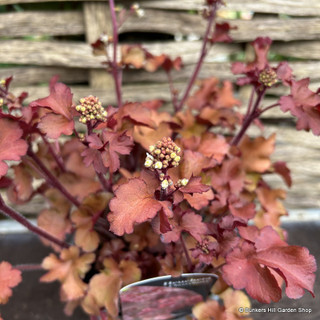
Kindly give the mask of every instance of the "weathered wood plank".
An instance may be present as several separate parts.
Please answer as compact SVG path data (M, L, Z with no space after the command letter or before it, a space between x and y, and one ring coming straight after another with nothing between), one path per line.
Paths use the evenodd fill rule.
M56 66L83 68L101 68L101 62L103 61L103 57L97 57L93 56L92 51L89 45L82 43L59 41L43 41L39 42L35 41L13 40L6 40L1 41L0 50L0 61L3 63L9 63L25 65Z
M299 40L316 39L320 38L320 18L282 19L269 18L271 19L237 20L228 21L233 25L239 28L231 31L231 36L236 41L250 41L259 36L269 36L271 39L284 41ZM205 29L206 21L199 15L180 12L175 12L155 10L146 10L144 17L140 18L133 16L128 19L121 29L121 32L135 31L144 32L161 32L174 35L179 34L187 35L189 34L202 35ZM221 18L217 21L223 21ZM167 27L169 23L170 28Z
M89 44L94 42L103 34L111 34L111 28L109 8L108 4L103 2L84 2L83 6L85 25L86 40ZM90 70L90 86L96 88L106 88L114 85L113 79L110 74L106 73L104 70Z
M320 18L282 19L269 18L271 19L238 20L233 20L229 23L239 28L231 31L231 35L235 41L250 41L261 35L270 37L275 40L287 41L298 40L311 40L320 38ZM65 12L62 14L68 17L63 20L59 15L60 13L48 13L43 12L38 14L24 12L22 13L12 13L4 15L3 24L0 23L3 35L23 35L32 33L51 34L75 34L84 33L84 22L80 12ZM136 31L141 32L160 32L174 35L179 34L185 35L194 34L200 36L203 34L206 22L198 15L181 12L175 12L147 9L144 17L140 18L132 15L121 28L119 33ZM50 14L53 14L54 18L50 18Z
M167 84L150 84L148 85L131 85L123 86L123 93L124 101L142 101L154 99L160 99L166 101L170 101L171 97ZM91 88L88 86L70 86L72 91L74 95L74 99L78 100L81 98L90 94L98 96L104 104L116 104L115 94L113 90L107 89L95 88ZM25 102L29 102L40 97L44 97L48 95L48 87L28 86L24 86L22 87L18 87L12 88L13 93L17 94L25 91L29 93L29 96ZM185 86L185 83L180 83L176 85L178 90L182 90Z
M87 44L71 42L49 41L34 42L21 40L6 40L1 41L0 52L0 62L5 63L47 65L86 68L103 68L101 62L105 60L105 57L98 57L93 55L91 47ZM159 43L143 45L152 53L157 54L165 53L173 57L181 56L184 64L190 64L197 60L200 49L200 42L168 42L165 46L161 47ZM238 45L232 45L216 44L205 61L227 61L230 54L239 52L240 48Z
M274 43L271 47L271 50L276 53L289 57L292 57L306 59L316 59L320 60L320 42L318 41L292 41L294 42L284 43L278 42Z
M57 12L51 11L42 12L32 11L28 11L24 12L4 13L0 13L0 36L13 37L31 35L80 35L85 32L82 12L76 11L61 11Z
M261 0L257 1L253 0L228 0L226 8L229 10L242 11L249 11L267 13L273 13L286 14L296 16L320 16L320 3L316 0ZM200 10L203 6L203 0L151 0L141 0L139 2L143 8L149 8L171 10ZM20 3L30 3L39 2L39 0L0 0L0 5ZM116 1L116 3L122 3L128 6L133 3L131 0L123 1ZM52 2L53 0L43 0L40 2ZM98 0L82 0L81 1L92 2ZM65 0L54 0L55 2L63 1ZM101 0L101 2L106 2L106 0ZM77 0L68 0L71 1L79 1Z
M79 83L87 83L88 79L89 70L77 68L38 67L37 67L14 67L10 68L0 68L0 80L10 76L14 76L13 82L13 86L28 85L35 85L44 83L49 82L52 76L58 75L61 82L74 84Z
M262 0L257 1L255 0L227 0L225 9L239 11L249 11L265 13L271 13L286 14L296 16L320 16L320 3L316 0ZM141 6L145 8L150 8L172 10L200 10L203 6L203 0L163 0L159 1L155 0L149 1L140 1Z

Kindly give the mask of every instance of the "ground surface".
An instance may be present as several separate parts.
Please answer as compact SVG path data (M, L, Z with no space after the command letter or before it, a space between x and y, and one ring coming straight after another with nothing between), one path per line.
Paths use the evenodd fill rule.
M88 320L88 317L77 310L72 317L66 317L63 313L63 306L59 300L59 287L58 283L42 284L37 281L43 272L28 272L23 274L23 282L14 290L14 294L10 301L7 305L0 307L0 313L5 320ZM253 301L253 308L275 308L275 310L269 309L269 312L256 312L251 315L256 320L265 320L269 319L276 320L313 320L320 319L320 286L319 277L320 273L318 269L315 290L316 298L313 299L308 293L302 298L298 300L282 299L279 303L267 305L262 305ZM13 264L24 263L40 263L43 257L48 254L48 249L42 245L38 239L31 235L27 234L21 234L18 236L12 235L0 235L0 260L7 260ZM286 227L289 233L289 243L308 247L311 253L316 257L319 266L320 262L320 222L299 223L287 224ZM312 313L307 313L299 312L299 308L312 309ZM282 309L296 308L296 312L287 312Z

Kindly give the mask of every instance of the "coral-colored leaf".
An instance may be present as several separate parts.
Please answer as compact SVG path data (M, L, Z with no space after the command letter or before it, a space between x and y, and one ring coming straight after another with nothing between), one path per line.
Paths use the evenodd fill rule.
M31 174L26 167L23 164L19 164L21 165L11 167L13 168L15 177L13 182L8 190L8 198L10 202L20 204L25 202L29 200L33 192L33 189L32 184L33 178Z
M114 317L118 315L118 309L119 291L121 287L121 277L117 274L106 274L102 272L93 276L90 281L89 285L89 289L87 295L82 303L84 310L91 314L95 315L99 315L99 310L103 307L107 309L108 313Z
M244 316L246 320L253 320L252 318L248 318L249 312L245 311L251 308L251 304L249 299L247 295L242 291L238 290L232 290L232 288L229 288L223 292L220 296L222 299L224 303L225 309L225 311L227 315L227 320L240 320L244 318ZM238 311L242 309L242 312Z
M72 222L75 223L76 228L75 235L75 241L76 245L82 248L86 252L91 252L98 248L99 242L99 237L98 233L94 229L94 222L93 217L98 214L102 214L112 196L112 193L100 193L98 194L92 194L87 197L82 203L79 209L76 210L72 213L71 218Z
M263 173L271 167L271 163L270 156L274 150L275 140L275 133L267 139L263 137L259 137L251 140L248 136L245 136L241 142L240 147L242 154L242 158L244 169L249 172L256 172Z
M121 48L121 61L124 65L136 67L134 68L139 69L143 67L146 59L145 52L141 47L142 46L134 45L122 45Z
M0 119L0 125L1 129L0 134L0 177L5 175L8 170L8 165L3 160L16 160L16 161L20 160L20 157L26 154L28 148L27 144L24 140L20 139L23 133L23 132L20 128L17 123L14 123L6 119Z
M44 117L41 118L38 127L48 138L56 139L60 137L60 135L64 134L65 135L71 135L73 132L74 127L74 123L73 120L70 120L64 116L63 115L51 113L47 113Z
M204 156L202 153L189 150L185 150L183 156L183 161L181 167L181 174L183 178L191 178L191 176L199 176L203 170L214 167L217 163L215 159Z
M203 136L199 146L198 151L207 157L213 157L219 163L221 163L227 153L228 153L230 146L226 141L226 140L223 136L215 135L211 133L207 133Z
M123 105L116 115L116 118L118 122L123 123L125 119L129 119L133 124L144 125L154 128L155 124L151 117L152 113L150 109L146 107L141 103L128 103L124 105Z
M200 193L207 192L209 189L210 191L210 186L205 185L201 183L201 177L191 177L187 185L179 189L181 192L186 193Z
M63 249L60 254L60 258L53 254L51 254L42 261L42 267L45 269L50 271L40 278L40 281L45 282L50 282L58 280L62 283L61 291L61 295L64 300L73 300L78 299L84 296L87 285L81 280L89 270L91 265L95 258L94 253L80 255L80 251L78 247L73 246L68 249Z
M248 220L253 218L255 215L255 204L250 202L250 203L245 204L239 203L231 204L229 207L231 212L233 216L240 218L247 222Z
M227 320L226 315L222 306L219 305L218 301L212 300L208 300L208 301L199 303L195 306L193 307L192 312L196 319L199 320L212 320L210 319L219 320Z
M132 233L134 224L137 223L141 223L153 218L162 207L162 205L153 197L154 190L150 189L144 181L138 178L136 178L131 180L127 183L120 186L115 192L115 197L110 202L110 207L111 211L108 215L108 219L110 223L110 230L118 235L122 235L125 233Z
M22 280L21 275L21 271L18 270L13 268L11 264L5 261L4 261L0 263L0 304L5 304L12 295L12 288L18 285Z
M52 78L50 85L50 95L45 98L39 99L31 103L30 106L35 107L46 107L50 109L55 113L61 115L70 120L72 119L72 99L73 95L69 87L62 83L58 83L56 78Z
M214 195L212 190L211 189L207 191L199 194L200 193L189 194L185 193L184 195L184 199L186 199L190 205L192 207L196 209L197 210L199 210L203 208L208 206L209 202L209 201L214 199Z
M71 225L65 214L61 212L57 212L56 210L52 209L43 209L37 219L38 226L46 231L60 240L64 240L67 233L71 232ZM44 244L52 246L55 250L59 250L61 248L49 241L43 238L41 238Z

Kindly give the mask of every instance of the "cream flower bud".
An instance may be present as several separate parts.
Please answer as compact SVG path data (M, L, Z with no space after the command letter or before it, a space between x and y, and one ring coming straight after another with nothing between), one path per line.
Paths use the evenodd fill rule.
M161 186L162 189L167 189L169 185L168 179L167 181L166 179L162 181Z
M149 151L152 152L155 150L155 146L154 145L150 145L149 147Z
M185 178L180 180L181 181L181 185L184 186L186 186L188 184L189 180L190 179Z
M162 162L158 161L155 163L155 169L162 169L163 166Z
M170 155L171 158L173 159L177 156L175 152L172 152Z
M145 160L144 166L148 168L152 166L153 162L152 159L148 158Z
M181 157L180 156L176 156L174 159L175 162L179 162L181 159Z

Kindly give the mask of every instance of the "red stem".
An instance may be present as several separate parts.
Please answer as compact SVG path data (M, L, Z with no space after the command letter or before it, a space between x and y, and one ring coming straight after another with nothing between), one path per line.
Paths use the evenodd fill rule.
M175 111L176 109L177 111L178 106L177 105L177 93L174 87L172 78L171 73L169 70L168 72L166 72L168 79L169 86L171 94L172 103Z
M261 114L268 110L269 110L277 106L279 106L279 103L274 103L276 104L273 104L264 108L259 110L259 114Z
M189 272L192 272L193 268L192 262L189 255L188 250L187 248L184 240L182 234L180 236L180 241L182 245L185 256L187 261L188 269Z
M111 63L112 69L112 73L114 80L117 99L119 109L122 105L122 100L121 85L122 81L121 77L121 73L118 66L117 62L117 58L118 36L118 30L117 19L115 9L115 5L114 0L109 0L109 4L110 8L112 25L113 29L113 60Z
M184 94L181 100L178 104L175 110L176 112L180 110L181 110L189 95L194 83L197 78L203 63L205 57L206 57L208 51L207 44L208 46L209 36L212 29L213 23L215 19L216 14L217 6L218 5L214 4L211 9L206 30L204 36L200 55L199 59L192 75L190 79Z
M96 172L97 175L99 180L103 187L106 191L111 192L112 190L111 184L107 181L102 173L100 173Z
M42 266L39 264L22 264L20 265L15 265L14 268L24 272L25 271L36 271L43 270Z
M29 148L27 155L31 157L35 162L44 174L48 183L53 187L54 187L60 191L67 199L77 207L81 206L80 205L79 201L71 195L59 181L45 166L43 163L33 151Z
M18 212L6 205L2 197L0 195L0 211L7 216L15 220L24 226L29 230L34 233L50 241L63 248L68 248L69 246L68 244L56 238L52 235L48 233L44 230L36 226L31 223L22 215Z
M231 144L231 145L236 146L241 140L247 130L251 124L260 114L258 110L259 104L260 106L261 101L264 96L266 89L263 89L263 90L259 92L254 106L250 114L246 117L245 118L241 128L237 135L232 139Z
M253 87L251 92L249 101L246 114L245 117L245 118L248 117L251 111L253 101L255 90L255 88Z
M66 172L66 170L63 163L56 153L55 152L51 144L45 137L42 133L41 136L44 142L47 146L50 153L52 155L58 166L62 172Z

